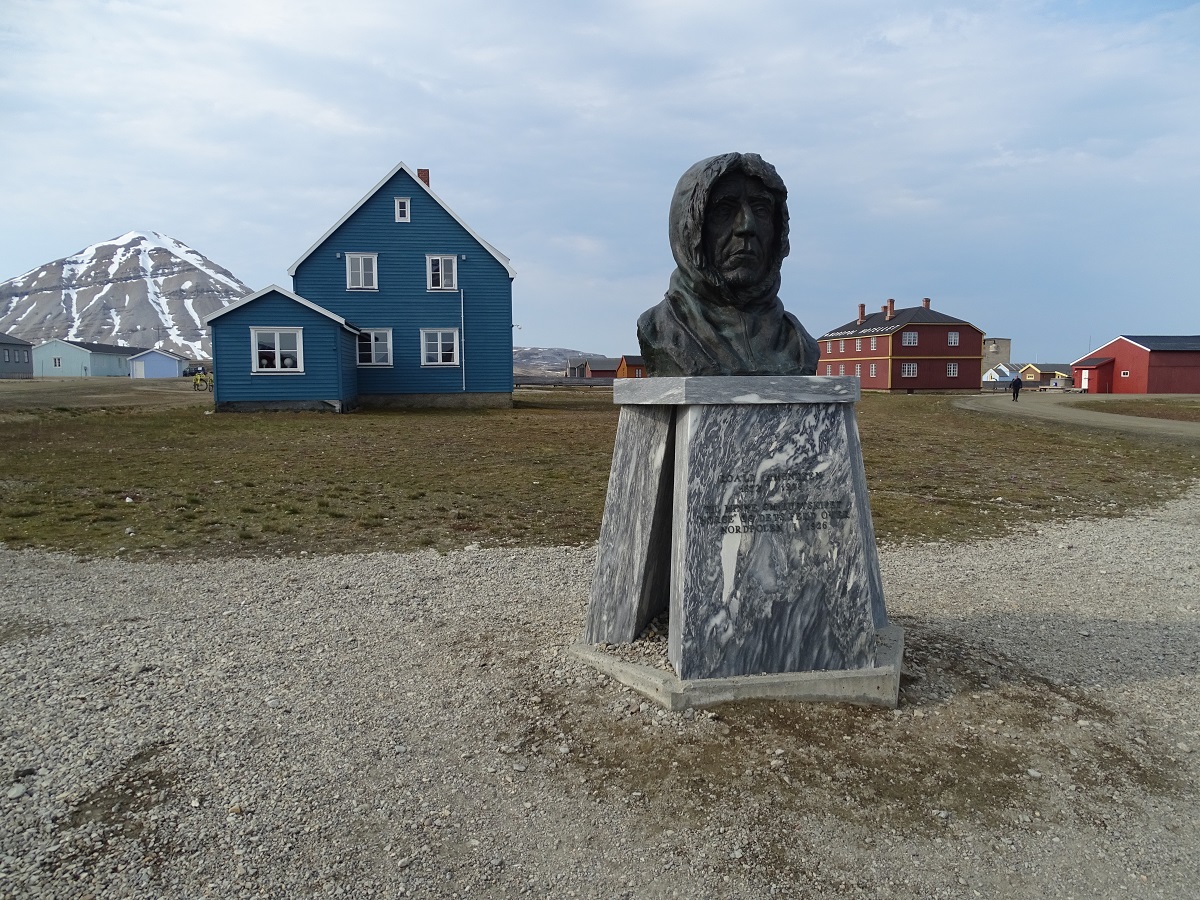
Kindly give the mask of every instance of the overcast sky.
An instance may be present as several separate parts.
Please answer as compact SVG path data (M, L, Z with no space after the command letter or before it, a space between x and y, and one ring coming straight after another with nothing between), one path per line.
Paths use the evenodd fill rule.
M636 352L635 318L662 298L673 265L665 233L669 201L679 174L700 158L732 150L757 152L775 165L789 188L792 254L784 268L781 298L815 336L893 298L904 308L930 296L935 307L1013 341L1014 360L1071 361L1120 333L1200 334L1200 5L1162 0L961 3L861 0L670 0L539 2L496 0L196 0L2 0L0 18L0 281L130 230L156 230L186 242L257 289L274 282L290 288L286 268L397 162L431 169L433 189L473 228L513 260L516 344L565 347L614 355Z

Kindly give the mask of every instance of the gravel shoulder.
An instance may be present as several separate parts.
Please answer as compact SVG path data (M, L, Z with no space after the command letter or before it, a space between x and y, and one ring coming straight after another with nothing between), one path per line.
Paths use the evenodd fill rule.
M772 703L731 704L706 713L667 714L566 656L582 627L594 547L212 561L198 564L136 563L0 550L0 897L795 897L1195 897L1200 866L1200 650L1200 488L1177 501L1130 518L1077 521L992 542L881 548L888 611L908 632L900 710Z

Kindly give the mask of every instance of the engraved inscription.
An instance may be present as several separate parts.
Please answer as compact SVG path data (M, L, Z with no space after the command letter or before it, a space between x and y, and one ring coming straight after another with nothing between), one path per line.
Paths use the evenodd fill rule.
M851 502L848 496L830 500L812 500L804 496L815 476L813 472L802 470L787 470L766 475L761 482L754 473L725 474L716 480L726 488L724 502L699 505L698 512L698 525L716 528L726 534L753 533L783 533L787 531L811 531L840 526L851 515Z

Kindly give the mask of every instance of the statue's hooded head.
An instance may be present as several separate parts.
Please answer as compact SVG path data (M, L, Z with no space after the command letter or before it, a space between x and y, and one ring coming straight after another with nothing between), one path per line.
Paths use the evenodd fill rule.
M671 205L669 227L671 250L678 267L676 284L706 303L745 309L776 300L782 262L789 252L787 189L773 166L756 154L729 153L700 161L687 170L678 182Z

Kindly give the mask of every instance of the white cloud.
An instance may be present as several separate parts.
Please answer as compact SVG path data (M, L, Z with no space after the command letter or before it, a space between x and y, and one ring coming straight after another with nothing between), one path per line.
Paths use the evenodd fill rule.
M755 150L775 163L790 186L795 238L784 287L816 329L846 320L855 303L933 295L1001 323L1017 337L1045 328L1045 310L1086 302L1089 316L1129 314L1114 286L1136 284L1165 299L1160 322L1191 323L1174 294L1186 279L1174 248L1199 236L1190 212L1200 200L1200 6L1030 1L992 6L914 2L742 3L627 0L576 4L457 0L436 4L351 0L336 5L294 0L83 3L19 0L8 5L0 38L0 99L8 127L0 139L0 185L8 213L0 246L0 278L134 227L174 233L255 285L283 280L285 266L399 159L434 169L435 187L469 223L515 261L517 302L535 312L521 339L575 345L594 336L608 353L622 350L636 314L661 296L671 264L665 237L666 208L676 177L697 158L731 149ZM1093 277L1092 252L1104 257L1105 278Z

